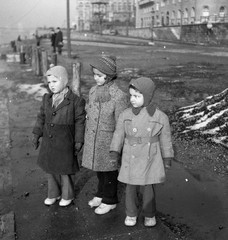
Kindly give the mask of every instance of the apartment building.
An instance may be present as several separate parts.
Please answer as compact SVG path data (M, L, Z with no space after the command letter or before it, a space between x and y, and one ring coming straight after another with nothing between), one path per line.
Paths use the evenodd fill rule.
M141 28L157 26L184 25L189 24L194 24L206 22L228 22L228 0L138 0L136 7L136 27Z
M100 20L107 22L125 22L126 20L131 21L135 18L135 1L137 0L77 0L76 8L76 12L74 17L75 21L76 29L79 30L91 30L92 25L96 17L100 18Z

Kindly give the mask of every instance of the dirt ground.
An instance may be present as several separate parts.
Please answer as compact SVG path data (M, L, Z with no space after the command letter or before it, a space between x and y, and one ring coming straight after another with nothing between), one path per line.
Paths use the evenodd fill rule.
M184 45L180 46L169 43L156 43L155 46L145 46L141 47L137 46L117 47L102 47L77 45L73 45L72 50L73 61L79 61L83 63L82 68L82 80L84 89L83 93L86 99L88 90L93 82L88 62L95 59L97 55L103 52L107 54L114 54L118 60L117 62L119 70L119 84L124 91L127 91L128 82L132 77L143 76L150 76L156 83L157 88L155 96L155 100L160 108L169 115L171 124L173 128L173 137L176 154L176 160L182 162L189 168L204 169L208 171L213 175L221 177L228 177L228 153L227 149L223 147L196 136L195 138L190 137L184 138L180 137L176 130L176 126L175 111L181 107L191 105L203 100L208 96L213 95L222 91L228 87L228 49L220 48L209 48L200 46ZM71 73L71 61L66 62L65 58L59 58L59 63L65 64ZM46 41L44 45L49 44Z
M79 60L82 64L81 77L82 94L87 99L88 92L94 82L88 62L103 52L116 55L119 72L119 77L118 84L126 92L128 88L128 83L131 78L141 76L150 76L156 83L157 89L154 99L158 106L169 115L172 128L173 140L175 151L175 162L185 167L191 174L195 178L199 179L204 176L226 183L228 179L228 153L227 149L221 146L210 142L197 136L188 136L182 137L177 131L178 126L175 117L175 111L181 107L194 104L204 99L208 96L218 93L228 88L228 84L227 80L228 76L228 49L218 48L208 48L200 46L186 45L177 46L170 43L157 43L153 46L128 46L122 45L94 46L83 44L78 45L75 41L72 45L72 54L73 58L69 60L66 56L66 50L64 49L63 56L58 56L58 64L66 66L72 78L72 63ZM1 73L2 78L8 77L13 83L8 93L10 99L9 108L11 112L11 124L13 135L10 137L15 140L11 143L17 151L12 149L12 153L15 157L14 168L15 166L14 175L17 176L14 181L22 182L20 189L15 186L14 199L10 200L12 205L17 200L16 208L19 208L21 203L25 209L25 205L29 202L22 202L29 197L36 198L29 193L32 192L29 182L34 183L36 178L43 184L39 185L33 184L43 193L46 186L42 183L46 181L38 168L31 167L36 160L37 153L34 152L29 144L32 126L26 126L26 119L32 122L31 119L35 119L35 110L38 110L39 104L32 96L26 97L28 100L27 105L23 103L26 93L22 92L18 93L17 84L29 83L34 84L41 83L44 78L35 76L31 71L30 73L21 71L17 73ZM198 238L188 226L174 221L172 215L164 215L160 213L161 220L174 232L179 235L179 239L194 239L198 240L203 238ZM80 182L76 190L79 193L82 188L80 185L84 185L90 175L85 172L84 179L77 180ZM21 213L21 217L18 229L23 226L24 222L29 218L29 212ZM47 39L42 42L42 47L50 50L50 43ZM20 109L26 112L26 116L20 115ZM23 169L18 168L19 164L24 164L25 168ZM19 128L25 129L24 134L18 131ZM27 175L26 182L23 176ZM37 209L34 209L34 213L37 214ZM32 158L32 163L27 161ZM18 149L22 149L19 155ZM24 191L24 185L28 190ZM21 159L25 163L20 163ZM225 227L221 225L221 230ZM23 138L24 142L19 141ZM201 174L203 171L205 175Z

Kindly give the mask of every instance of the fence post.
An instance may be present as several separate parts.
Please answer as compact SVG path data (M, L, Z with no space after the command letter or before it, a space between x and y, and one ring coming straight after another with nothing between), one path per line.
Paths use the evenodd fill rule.
M71 88L74 93L79 96L81 95L80 83L81 73L81 64L78 62L74 63L73 62L72 69L73 71L73 75L71 84Z

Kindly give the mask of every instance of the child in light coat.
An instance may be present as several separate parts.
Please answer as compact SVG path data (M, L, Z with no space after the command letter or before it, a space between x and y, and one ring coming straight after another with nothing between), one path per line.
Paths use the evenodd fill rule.
M126 209L126 213L125 226L133 226L136 224L138 215L137 194L139 188L143 196L143 201L142 212L145 218L144 221L144 225L150 227L156 225L155 212L156 214L154 184L165 182L165 168L169 168L171 165L171 161L174 156L171 138L171 134L169 122L167 115L157 108L152 100L155 88L154 82L149 78L142 77L140 78L131 80L129 85L130 99L132 107L127 109L122 113L121 113L117 123L116 129L114 133L111 145L110 150L114 159L118 159L122 151L122 161L120 171L118 176L118 180L126 184L126 197L125 201Z
M68 206L74 198L74 175L79 169L77 158L77 154L83 146L84 141L85 119L86 114L85 109L85 100L72 92L68 87L68 75L66 69L61 66L56 66L49 69L46 74L48 86L51 92L51 93L44 95L41 106L33 131L33 137L32 142L36 150L39 146L40 142L40 138L42 138L41 146L38 158L38 165L47 173L48 183L48 195L44 202L45 205L53 205L57 200L61 199L59 203L60 206Z

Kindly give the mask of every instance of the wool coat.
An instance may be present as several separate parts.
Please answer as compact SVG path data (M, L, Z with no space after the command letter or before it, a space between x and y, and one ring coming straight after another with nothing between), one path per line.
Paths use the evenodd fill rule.
M119 115L123 110L127 108L129 104L128 95L119 89L115 82L109 87L109 92L111 96L111 100L101 103L95 101L97 85L91 88L89 95L89 102L86 108L87 114L86 124L85 139L83 154L82 162L82 166L86 168L90 169L94 171L113 171L117 170L117 164L112 164L110 157L110 146L113 135L115 128Z
M173 158L174 155L171 138L171 134L169 122L167 115L158 109L156 109L152 117L149 115L145 107L144 107L138 115L133 114L132 109L130 108L121 113L116 128L110 148L110 151L122 152L122 161L118 179L121 182L134 185L143 185L160 183L165 181L165 173L163 161L164 158Z
M74 150L75 143L84 143L85 118L86 114L85 109L85 101L83 98L79 97L69 90L65 98L56 108L52 107L52 94L45 94L43 97L42 104L39 112L37 118L33 132L35 134L42 138L41 146L38 158L38 165L46 172L52 174L58 174L63 175L74 174L79 168L76 156L74 154Z

